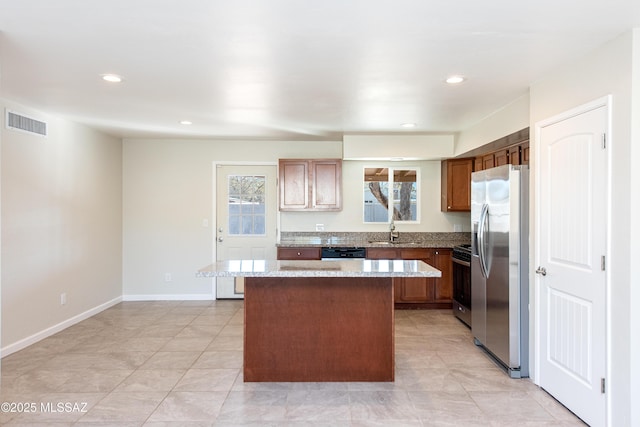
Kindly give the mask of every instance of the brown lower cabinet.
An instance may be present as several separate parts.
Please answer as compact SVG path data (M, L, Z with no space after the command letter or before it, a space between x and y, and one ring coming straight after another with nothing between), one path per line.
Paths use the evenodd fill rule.
M452 296L453 292L452 281L451 249L445 248L434 249L430 248L367 248L367 259L390 259L421 260L433 266L442 272L442 278L394 278L394 284L395 304L396 308L415 308L448 309L452 308Z
M441 278L393 278L395 308L410 309L420 308L433 309L452 309L452 297L453 293L452 278L451 249L447 248L385 248L367 248L367 259L390 259L421 260L443 272ZM321 251L319 247L278 247L276 257L280 260L321 260Z
M277 247L277 260L321 260L321 247Z

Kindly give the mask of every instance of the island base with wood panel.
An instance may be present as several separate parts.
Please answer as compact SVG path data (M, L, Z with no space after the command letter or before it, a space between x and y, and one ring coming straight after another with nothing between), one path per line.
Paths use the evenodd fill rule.
M392 279L376 277L367 278L357 277L339 278L333 277L295 278L247 277L245 283L244 381L259 381L285 382L290 381L322 382L345 381L394 381L394 312Z
M353 259L344 261L302 260L239 260L219 261L198 271L198 277L245 277L244 328L244 382L327 382L394 381L394 277L441 277L441 272L420 260Z

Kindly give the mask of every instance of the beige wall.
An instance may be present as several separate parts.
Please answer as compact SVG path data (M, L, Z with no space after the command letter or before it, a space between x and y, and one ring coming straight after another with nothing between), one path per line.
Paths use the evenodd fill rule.
M381 161L343 161L343 194L344 204L342 212L315 213L303 212L282 212L281 217L281 231L314 231L317 223L325 224L326 231L342 231L349 232L378 231L383 232L388 230L388 224L363 224L363 192L364 168L373 166L390 167L415 167L420 169L420 223L400 223L396 225L399 232L452 232L455 224L461 225L464 231L470 231L470 218L468 213L441 213L440 208L440 161L389 162Z
M279 158L340 158L342 154L342 143L338 141L320 142L263 141L167 140L129 139L124 141L124 193L123 212L124 224L123 293L125 299L210 298L212 294L211 281L197 278L193 275L197 269L211 262L213 255L213 229L202 225L204 218L213 223L214 202L212 183L214 162L264 162L276 164ZM344 161L343 167L344 208L342 212L319 213L299 212L282 212L280 218L282 231L314 231L317 223L325 224L325 231L386 231L387 225L363 225L362 220L362 189L364 165L405 165L420 166L422 174L422 222L414 225L398 225L399 231L453 231L453 224L462 224L468 231L468 214L443 214L439 211L440 201L440 163L431 161L401 163ZM171 273L172 282L165 282L164 273Z
M123 247L123 294L125 299L204 299L213 297L211 281L195 277L195 271L213 261L213 228L202 226L204 218L213 224L213 162L256 162L276 164L279 157L304 157L312 154L316 157L341 157L341 142L310 143L306 142L178 140L154 140L132 139L124 141L123 178L124 182L123 203L124 238ZM171 273L172 282L165 282L164 273Z
M640 246L636 243L640 241L640 224L637 219L640 208L640 170L637 166L640 161L640 29L634 29L633 34L632 98L631 133L631 153L630 158L631 164L635 166L630 168L631 173L630 178L632 191L630 192L631 216L632 220L630 226L630 242L633 242L627 256L627 261L630 266L634 265L640 258ZM629 306L630 316L630 331L635 332L636 339L631 339L630 360L636 362L631 365L630 373L631 394L631 402L638 402L640 398L640 349L640 339L637 339L637 333L640 329L640 312L637 308L640 303L640 269L636 268L630 268L630 284L634 284L630 290ZM640 425L640 405L634 403L631 407L631 420L630 425Z
M465 153L473 149L511 134L529 126L529 93L525 93L514 101L495 112L477 124L459 133L455 145L455 156Z
M47 116L1 100L2 113L6 107L49 122L49 136L45 138L1 128L2 236L2 341L3 355L15 351L119 300L121 296L122 222L121 190L122 186L122 146L121 141L85 127L51 116ZM60 295L66 293L67 305L60 305Z
M612 132L610 136L611 212L609 238L610 243L608 297L608 309L609 315L608 334L611 345L609 353L610 378L608 378L611 425L616 426L639 425L631 422L630 372L632 372L630 343L637 342L637 329L632 333L630 321L631 306L638 307L638 294L631 295L631 283L640 284L638 272L630 268L638 258L630 259L630 253L639 240L637 224L632 228L632 212L637 212L637 194L632 200L632 195L638 192L638 171L632 172L632 165L638 165L640 160L637 149L631 150L640 144L637 122L632 135L632 105L637 119L640 102L637 89L632 98L632 56L634 38L637 52L638 36L637 32L622 35L594 52L571 63L531 87L531 136L533 159L535 163L535 123L607 95L612 95ZM533 165L533 183L537 182ZM636 68L636 85L640 68ZM635 370L640 359L635 357ZM636 393L635 402L640 397ZM532 203L535 196L535 191L532 195Z

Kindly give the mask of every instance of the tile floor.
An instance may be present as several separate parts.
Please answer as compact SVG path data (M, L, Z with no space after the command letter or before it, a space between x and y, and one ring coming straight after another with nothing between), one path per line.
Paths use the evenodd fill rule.
M392 383L244 383L241 375L243 306L241 301L202 302L125 302L3 359L0 402L10 402L16 412L0 412L0 425L59 426L444 426L583 426L576 417L528 380L512 380L472 344L471 332L447 311L396 311L396 381Z

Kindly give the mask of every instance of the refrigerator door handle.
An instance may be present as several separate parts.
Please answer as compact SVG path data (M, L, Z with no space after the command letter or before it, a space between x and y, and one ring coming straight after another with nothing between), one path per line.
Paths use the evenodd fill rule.
M487 224L489 204L483 204L482 208L479 221L478 236L478 252L481 269L482 273L485 278L488 278L488 274L486 262L486 255L485 232Z

